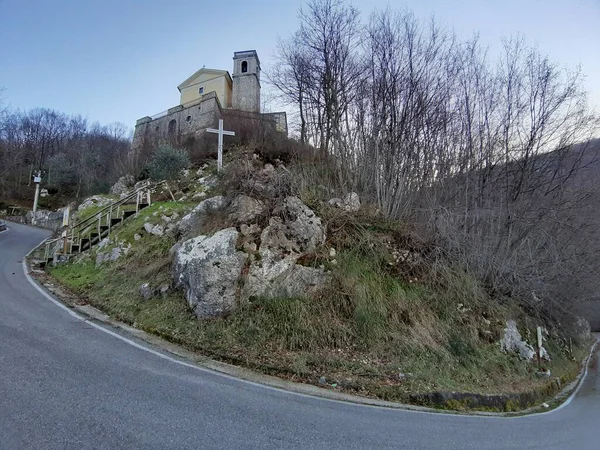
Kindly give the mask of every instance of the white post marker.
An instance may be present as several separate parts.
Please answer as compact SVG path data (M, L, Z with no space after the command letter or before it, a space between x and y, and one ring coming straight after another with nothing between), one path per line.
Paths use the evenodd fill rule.
M34 177L34 182L36 185L33 208L32 219L32 225L36 225L36 215L38 203L40 187L41 179L41 172L38 171L36 175Z
M223 135L235 136L235 132L231 131L227 131L223 129L223 120L219 118L219 128L217 129L211 128L207 128L206 131L210 133L214 133L218 134L218 172L221 172L222 168L223 148Z

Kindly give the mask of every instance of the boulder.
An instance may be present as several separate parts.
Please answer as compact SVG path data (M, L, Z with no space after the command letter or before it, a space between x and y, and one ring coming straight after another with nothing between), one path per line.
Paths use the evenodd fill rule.
M234 199L229 207L229 219L236 223L252 222L259 216L265 212L266 208L264 203L259 200L257 200L245 195L239 195Z
M175 254L172 274L176 287L183 289L188 303L198 318L223 316L235 308L239 280L247 258L244 253L236 250L236 244L239 234L234 227L218 231L212 236L200 236L187 240L174 250Z
M204 220L209 212L217 210L223 207L224 203L224 198L221 196L217 196L205 200L201 202L188 214L182 218L177 227L177 230L180 235L185 235L193 229L198 229L201 227Z
M276 214L280 215L284 220L286 229L284 233L300 252L313 252L325 242L325 231L320 218L297 197L287 197L284 201L282 207L276 210Z
M243 236L248 236L260 233L261 232L261 228L256 224L246 225L248 224L242 224L240 227L240 231Z
M243 293L244 298L264 296L269 297L281 296L290 297L310 295L326 282L327 277L323 269L314 269L296 264L300 257L309 252L313 252L325 242L325 232L320 219L305 205L297 197L287 197L278 212L281 217L272 217L267 227L262 231L260 239L259 258L251 263L244 288Z
M112 249L105 252L98 252L96 256L96 261L95 263L97 267L106 262L113 262L119 259L123 255L127 254L131 247L131 243L126 246L122 245L116 247Z
M118 181L111 187L110 192L111 194L120 196L127 193L129 191L135 186L135 178L131 175L127 175L120 177Z
M140 296L145 300L149 300L152 296L153 298L154 292L152 288L151 288L149 283L144 283L140 286L139 290Z
M344 199L337 198L333 198L328 201L328 203L330 206L342 209L348 212L356 212L360 210L360 199L357 193L351 192L344 197Z
M361 205L360 204L360 200L358 194L354 192L351 192L344 197L342 207L345 210L349 212L355 212L359 211Z
M85 199L78 207L78 211L84 210L90 207L104 207L110 205L114 201L111 199L106 197L100 196L92 196Z
M165 231L165 228L161 225L160 224L154 225L148 222L144 223L144 229L147 233L158 236L163 236Z
M329 206L340 208L342 208L343 204L343 200L339 198L333 198L328 201Z

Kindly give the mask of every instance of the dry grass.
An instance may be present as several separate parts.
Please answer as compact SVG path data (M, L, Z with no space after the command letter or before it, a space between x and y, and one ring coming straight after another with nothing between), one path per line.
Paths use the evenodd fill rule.
M527 318L511 299L492 298L481 284L461 267L456 265L432 243L422 241L405 224L384 219L373 209L363 208L359 214L349 214L326 205L335 183L326 186L323 180L310 184L307 179L284 175L272 185L244 165L250 162L246 160L231 167L222 182L229 192L242 193L267 202L292 194L298 195L321 216L328 230L327 247L302 259L304 265L325 265L331 273L331 284L313 298L258 299L242 304L227 318L197 321L180 292L172 292L165 297L143 301L137 291L142 283L151 282L153 286L170 280L170 261L167 250L174 244L173 238L148 236L139 241L128 240L135 246L129 254L115 263L95 270L92 262L61 266L52 271L53 276L114 317L213 357L300 381L316 383L323 375L328 382L348 391L393 400L406 400L411 393L449 390L488 393L514 392L543 382L535 377L533 365L519 361L516 356L501 353L497 343L507 318L513 318L533 330L538 323ZM561 344L558 336L553 336L549 345L553 360L549 367L556 376L571 374L579 367ZM200 232L207 233L223 228L228 219L222 212L209 215ZM142 216L121 230L123 238L132 236L145 220ZM407 251L416 258L397 262L394 254L399 250ZM337 250L335 265L328 254L329 246ZM291 163L289 171L298 170Z

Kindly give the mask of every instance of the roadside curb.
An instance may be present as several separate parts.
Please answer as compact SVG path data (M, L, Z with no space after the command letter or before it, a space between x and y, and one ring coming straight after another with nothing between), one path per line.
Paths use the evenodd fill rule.
M27 261L28 254L23 260L23 269L28 280L42 293L59 306L81 320L136 347L177 363L203 371L207 371L244 382L303 396L313 397L365 406L409 411L422 413L489 418L517 418L529 415L539 415L552 413L568 405L581 387L588 371L588 366L595 351L598 340L592 347L578 376L558 392L549 402L561 404L551 409L546 409L541 406L535 406L515 412L457 411L381 400L344 393L305 383L299 383L264 374L242 367L214 360L197 354L167 340L114 319L89 304L75 305L64 299L60 291L37 280ZM156 350L131 340L126 335L158 349ZM471 394L445 393L452 395L467 396ZM516 395L536 395L529 392ZM110 328L121 331L121 333L110 330Z

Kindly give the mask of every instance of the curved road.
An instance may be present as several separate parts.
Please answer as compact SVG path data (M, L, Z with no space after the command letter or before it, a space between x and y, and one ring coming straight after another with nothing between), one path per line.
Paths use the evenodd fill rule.
M494 449L600 449L600 437L598 429L600 406L598 367L593 367L577 397L562 409L541 415L518 418L471 417L413 412L357 405L298 395L229 378L215 373L178 364L131 345L97 329L56 306L31 285L23 273L21 261L24 255L47 235L45 231L9 223L10 231L0 234L0 449L207 449L211 448L272 449Z

